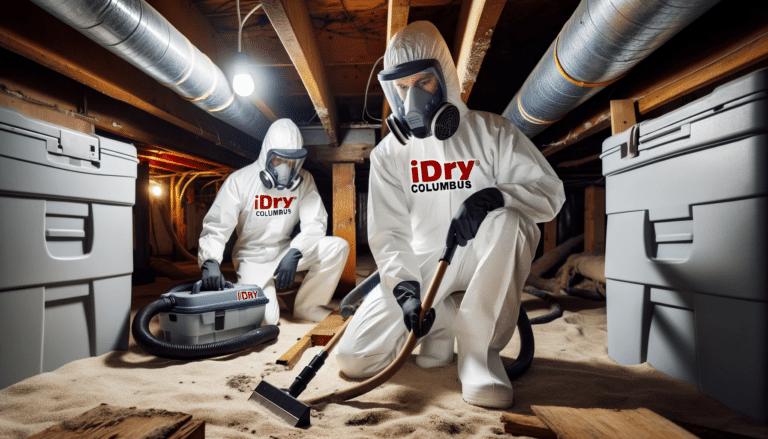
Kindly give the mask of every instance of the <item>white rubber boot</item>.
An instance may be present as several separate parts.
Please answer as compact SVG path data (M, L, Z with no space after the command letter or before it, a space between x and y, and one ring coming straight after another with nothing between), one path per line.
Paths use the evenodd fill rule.
M443 305L435 308L436 315L436 319L430 332L420 340L420 350L415 361L417 365L425 369L447 365L454 361L454 342L455 338L452 327L453 321L457 312L454 300L449 296L443 301Z
M343 271L349 252L349 244L340 237L322 237L309 255L304 255L299 261L297 271L309 270L297 292L292 316L297 319L306 320L317 322L322 321L331 311L327 306L331 300Z
M515 210L498 209L489 213L469 247L465 266L474 268L454 324L458 345L458 370L464 401L474 405L496 408L509 408L513 402L513 389L500 357L500 353L510 340L515 330L521 299L522 288L529 272L539 235L536 225L524 218Z

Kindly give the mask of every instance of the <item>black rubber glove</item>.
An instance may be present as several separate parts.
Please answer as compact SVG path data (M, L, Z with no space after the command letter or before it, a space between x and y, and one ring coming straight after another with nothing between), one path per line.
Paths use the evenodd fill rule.
M480 226L489 211L502 207L504 203L502 194L496 187L490 187L481 190L471 195L464 201L455 214L451 221L446 241L446 247L450 247L455 243L461 246L465 246L467 242L475 237Z
M430 309L427 313L419 326L419 319L422 308L422 304L420 298L420 287L419 283L412 281L403 281L396 286L393 291L397 301L403 311L404 317L404 322L409 331L413 330L414 334L419 338L427 334L430 330L435 319L435 309Z
M209 259L204 262L201 268L202 270L202 291L217 291L223 289L226 281L220 270L219 263L215 260L211 260Z
M277 289L285 289L291 286L294 281L299 260L303 257L302 253L297 249L291 248L282 259L278 265L274 273L275 279L275 285Z

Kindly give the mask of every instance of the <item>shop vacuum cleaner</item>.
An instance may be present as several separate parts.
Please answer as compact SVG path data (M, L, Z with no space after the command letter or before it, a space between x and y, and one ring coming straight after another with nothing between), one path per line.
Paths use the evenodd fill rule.
M145 351L156 356L170 359L193 360L231 354L274 339L279 335L279 328L275 325L260 326L264 317L265 307L269 300L259 286L251 285L226 283L224 289L216 291L201 291L201 280L176 285L158 299L144 307L136 315L132 324L132 334L137 344ZM157 339L149 330L150 319L159 314L160 327L164 334L164 340Z

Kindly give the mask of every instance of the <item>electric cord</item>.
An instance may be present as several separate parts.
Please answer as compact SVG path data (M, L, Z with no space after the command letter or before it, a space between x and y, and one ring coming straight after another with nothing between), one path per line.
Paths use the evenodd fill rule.
M371 119L375 121L381 122L383 120L372 117L368 112L367 109L367 104L368 92L373 73L378 63L384 58L383 54L374 64L370 72L365 92L364 103L362 119L365 120L366 115Z
M240 19L240 1L238 0L236 1L237 15L239 21L238 26L238 52L241 52L242 30L244 25L247 20L255 11L259 9L262 5L260 4L254 7L246 16L241 22Z

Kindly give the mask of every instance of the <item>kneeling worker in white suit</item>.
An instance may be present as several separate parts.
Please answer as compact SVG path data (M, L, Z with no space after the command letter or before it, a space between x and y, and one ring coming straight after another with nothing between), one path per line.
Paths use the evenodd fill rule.
M333 296L348 256L349 246L343 238L326 236L327 214L311 174L301 168L307 154L299 128L290 119L279 119L271 125L265 136L259 158L252 164L234 172L225 180L204 220L199 242L198 262L202 270L203 290L222 289L225 281L220 269L224 248L233 230L237 230L237 239L232 256L239 283L260 285L269 300L265 313L265 324L277 324L280 312L275 288L284 289L293 283L297 271L309 270L296 295L293 317L304 320L320 321L331 312L325 307ZM300 223L300 231L294 238L290 236L295 226Z
M381 284L371 291L351 321L336 350L338 364L347 376L355 378L371 377L392 362L401 349L411 328L419 338L420 350L415 362L423 368L442 366L453 361L455 339L458 347L458 369L464 401L478 406L506 408L513 404L512 387L499 354L514 334L521 301L521 295L540 236L536 223L554 219L565 199L562 183L539 151L509 120L495 114L469 110L461 100L456 70L446 44L435 27L427 22L414 22L399 32L390 41L379 78L393 113L387 121L391 131L372 152L369 184L368 221L369 244L379 270ZM459 246L436 295L434 307L418 325L422 296L435 273L443 248L456 242ZM450 293L465 290L465 294L458 310Z

